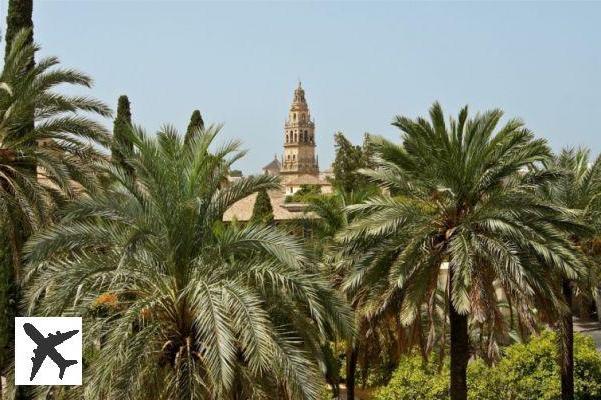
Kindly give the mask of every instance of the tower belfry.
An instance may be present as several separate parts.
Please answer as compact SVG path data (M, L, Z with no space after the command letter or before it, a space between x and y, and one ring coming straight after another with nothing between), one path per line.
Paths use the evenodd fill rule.
M299 80L298 86L295 90L293 99L284 129L284 153L280 173L286 181L301 175L310 175L319 176L319 171L318 163L315 155L315 125L311 118L309 109L305 97L305 93Z

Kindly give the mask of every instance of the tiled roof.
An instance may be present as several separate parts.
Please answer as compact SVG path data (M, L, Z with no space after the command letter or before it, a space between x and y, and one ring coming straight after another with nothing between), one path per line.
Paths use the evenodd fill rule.
M279 171L281 167L281 164L277 158L277 157L264 167L261 169L266 170L275 170Z
M275 221L279 221L299 219L305 217L311 217L311 214L305 214L302 207L295 207L291 204L285 204L285 194L282 190L276 190L274 191L269 191L268 194L270 198ZM242 199L235 203L224 213L223 220L227 222L235 220L243 222L251 219L253 210L257 195L257 193L255 193Z
M286 186L312 185L319 185L323 186L326 185L330 185L330 183L326 181L320 179L316 176L307 174L305 174L295 178L288 182L286 182Z

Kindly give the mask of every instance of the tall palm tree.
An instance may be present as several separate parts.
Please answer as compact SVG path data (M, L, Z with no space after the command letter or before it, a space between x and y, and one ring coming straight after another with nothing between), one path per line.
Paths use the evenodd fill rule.
M425 354L426 346L421 320L417 320L410 327L397 327L398 318L390 313L384 315L371 313L372 304L360 293L355 293L355 296L347 298L354 310L357 332L353 341L347 341L345 350L346 358L345 372L346 380L346 399L355 400L356 375L359 364L361 364L364 385L371 362L376 365L381 359L397 359L412 343L417 342ZM368 187L358 187L351 191L345 191L343 187L338 188L331 194L325 194L309 199L306 210L308 216L302 223L304 227L308 226L312 234L314 251L320 258L323 272L338 289L353 266L345 255L340 252L340 247L335 239L338 232L346 228L353 218L347 211L347 207L364 201L379 191L372 185ZM395 325L396 343L390 342L390 325ZM378 353L388 353L384 358ZM432 327L435 322L431 320Z
M103 158L96 145L106 145L109 141L109 135L103 126L81 113L86 112L109 117L111 110L99 101L87 97L66 95L52 91L59 85L92 86L91 78L75 70L58 68L59 60L54 57L44 58L30 71L26 67L40 47L27 43L28 30L23 30L16 37L6 60L0 79L0 206L5 227L9 230L16 263L19 263L18 243L15 243L15 221L25 222L25 229L29 230L49 221L51 207L62 199L69 198L83 189L93 188L96 181L95 163ZM34 110L35 126L23 135L18 135L24 125L29 125L30 110ZM31 171L32 162L38 166L37 170Z
M430 110L430 120L397 117L393 123L402 131L402 146L380 139L373 139L378 169L364 172L387 189L385 193L348 209L357 216L339 238L349 255L356 254L361 258L345 286L350 293L359 290L376 293L380 298L376 302L381 308L398 304L403 322L407 324L417 317L421 305L431 298L440 279L446 280L450 328L451 400L467 399L466 367L471 353L468 328L468 316L485 325L499 322L495 287L502 287L506 293L526 299L541 295L560 308L562 304L548 279L550 271L559 271L567 277L577 277L581 264L576 252L562 229L571 223L566 211L546 204L535 194L536 183L549 179L549 174L530 168L551 158L551 153L544 140L537 139L517 120L510 120L497 130L503 112L495 110L476 115L468 120L468 108L461 109L458 119L446 122L439 104L435 103Z
M89 187L95 187L96 176L93 164L100 159L99 146L108 143L109 135L103 127L82 113L91 113L102 116L110 116L109 108L97 100L80 96L71 96L56 92L56 86L65 85L91 87L92 79L77 71L58 67L59 61L54 57L42 58L35 67L31 67L34 56L39 49L37 45L30 43L30 31L23 30L15 37L0 75L0 228L6 245L3 251L3 272L10 275L3 283L8 283L11 299L1 299L2 312L6 306L12 309L2 314L2 320L11 321L15 313L21 268L21 251L24 242L31 232L45 225L52 219L57 205ZM4 347L8 345L6 338L12 335L12 329L8 325L8 335L2 335L2 354L9 354ZM35 125L30 124L33 115Z
M321 260L323 274L332 282L335 287L339 287L344 273L339 266L344 264L337 259L338 247L334 240L337 232L348 225L349 219L345 208L349 205L362 201L371 193L363 190L347 191L341 186L331 194L323 194L309 199L305 212L307 217L300 221L304 228L309 226L313 239L312 243L315 256ZM356 372L359 355L359 342L364 336L360 335L346 343L346 363L345 367L346 385L346 397L350 400L355 400L355 390ZM356 324L359 332L365 331L361 327L365 326L359 313L355 312ZM329 375L338 378L337 370L339 365L329 365ZM332 382L335 396L339 397L339 389L338 382Z
M547 164L548 170L559 172L559 178L545 186L545 194L548 199L559 206L578 211L579 222L592 228L588 233L573 232L570 237L576 246L590 256L594 256L590 250L594 246L590 245L595 235L601 233L601 156L591 162L589 149L564 149ZM560 285L562 293L568 306L563 314L558 315L559 322L558 326L560 341L560 363L562 395L562 400L572 400L574 395L573 318L572 311L575 288L580 288L584 295L596 286L595 279L598 268L595 263L591 262L585 276L579 281L574 281L565 276L560 277L561 281Z
M327 335L346 337L352 334L352 316L349 308L309 262L299 242L272 226L223 224L222 214L235 202L257 191L278 188L277 178L267 176L248 177L229 183L226 178L232 164L243 155L235 141L209 151L220 128L210 127L197 133L186 143L172 128L166 127L153 138L136 128L129 136L135 150L128 162L135 170L134 178L118 167L110 166L108 172L115 184L104 193L76 200L66 211L60 223L32 238L27 247L29 261L32 268L28 304L41 315L83 315L85 323L84 347L98 354L89 360L83 388L76 398L182 399L242 399L253 398L316 399L323 386L319 370L322 339Z

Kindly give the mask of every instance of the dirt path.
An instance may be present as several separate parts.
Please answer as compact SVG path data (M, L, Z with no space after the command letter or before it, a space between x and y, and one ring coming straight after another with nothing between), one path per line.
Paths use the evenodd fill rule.
M595 343L595 345L598 351L601 351L601 323L597 321L583 321L577 318L574 318L574 332L580 332L584 334L592 337Z
M368 390L361 390L360 388L356 388L355 393L355 400L367 400L372 398ZM340 393L338 399L341 400L347 400L347 394L346 387L343 383L340 386Z

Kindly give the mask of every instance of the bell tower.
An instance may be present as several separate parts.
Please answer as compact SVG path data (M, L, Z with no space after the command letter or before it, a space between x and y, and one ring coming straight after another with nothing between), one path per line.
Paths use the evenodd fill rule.
M294 92L294 97L284 129L284 153L280 173L286 181L305 174L317 176L319 175L318 161L315 155L315 125L311 118L308 106L305 97L305 93L300 82Z

